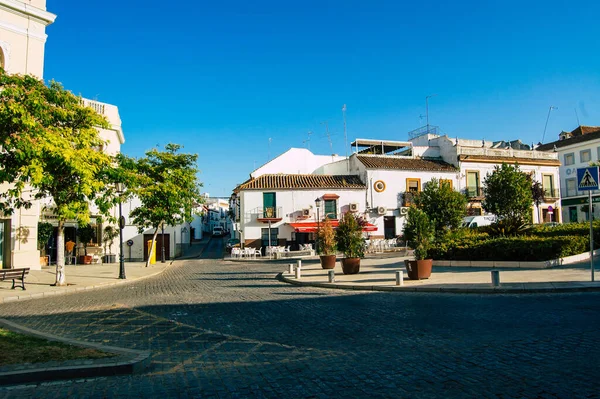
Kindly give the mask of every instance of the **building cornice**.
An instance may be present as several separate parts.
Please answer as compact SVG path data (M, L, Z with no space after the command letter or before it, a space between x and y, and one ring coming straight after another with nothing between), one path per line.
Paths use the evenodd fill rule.
M24 2L13 0L0 0L0 8L13 13L23 15L23 16L35 18L37 20L47 26L53 23L56 19L56 15L44 10L22 3Z
M10 24L0 21L0 28L16 33L21 35L40 40L40 41L45 42L47 38L47 34L41 34L32 32L14 25Z
M472 155L466 155L462 154L458 156L458 161L463 162L482 163L499 164L503 163L524 165L547 166L561 166L560 160L556 159L544 159L528 158L506 157L487 157Z

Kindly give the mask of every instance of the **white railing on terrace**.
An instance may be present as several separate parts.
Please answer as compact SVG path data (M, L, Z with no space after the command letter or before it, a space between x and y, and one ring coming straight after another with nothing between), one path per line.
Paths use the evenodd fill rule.
M499 149L495 148L488 148L484 147L480 148L466 147L460 147L456 150L458 155L481 155L493 157L506 157L527 158L531 158L543 160L558 160L558 154L554 152L550 152L530 150Z
M82 104L87 107L91 107L93 109L99 114L104 115L105 113L105 104L100 103L95 101L82 98Z

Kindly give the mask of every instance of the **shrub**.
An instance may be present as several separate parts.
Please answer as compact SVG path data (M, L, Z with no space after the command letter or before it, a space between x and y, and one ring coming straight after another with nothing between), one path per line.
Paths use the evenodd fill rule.
M336 240L338 249L343 252L346 258L354 258L358 257L362 258L364 255L364 250L362 236L362 220L350 212L346 212L343 216L338 225L336 232Z
M434 239L434 229L426 213L415 207L411 207L408 212L407 219L404 228L404 236L407 241L411 243L415 251L415 258L418 260L427 259L428 252Z
M484 261L538 261L549 260L573 255L585 252L589 249L587 238L582 236L542 237L535 236L503 237L487 239L483 236L472 235L454 241L439 243L432 249L431 253L434 259Z
M325 218L319 229L318 234L319 243L317 250L320 255L335 255L336 251L336 245L335 233L329 218Z
M38 250L45 250L45 247L49 240L53 236L54 228L52 224L47 222L38 222L37 241L38 246Z

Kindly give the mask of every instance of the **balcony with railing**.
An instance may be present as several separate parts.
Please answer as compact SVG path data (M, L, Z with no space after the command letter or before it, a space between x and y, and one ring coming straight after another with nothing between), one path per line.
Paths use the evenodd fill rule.
M402 207L409 207L414 204L414 197L415 193L410 191L402 193L401 204Z
M482 187L467 187L463 190L468 199L472 200L477 199L482 199L484 196L484 191Z
M283 213L281 207L265 207L263 208L256 208L251 213L255 214L258 222L266 223L271 222L280 222L283 218Z
M557 189L543 189L543 199L547 202L551 202L560 199L560 191Z

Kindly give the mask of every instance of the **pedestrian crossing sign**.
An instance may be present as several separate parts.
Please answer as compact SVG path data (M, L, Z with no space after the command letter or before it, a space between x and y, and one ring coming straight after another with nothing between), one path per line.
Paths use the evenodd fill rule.
M577 168L577 178L578 190L595 190L599 189L599 175L598 168L596 165L595 167Z

